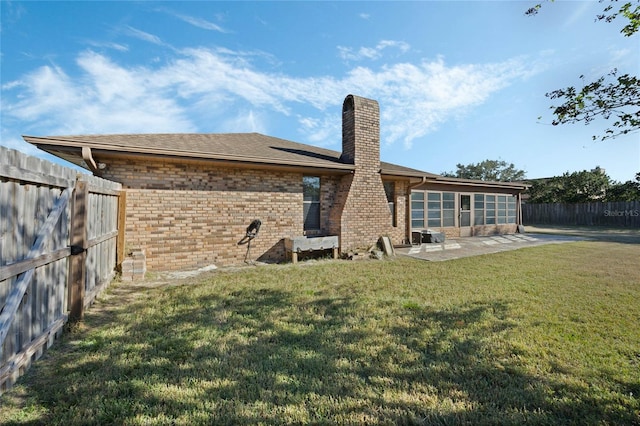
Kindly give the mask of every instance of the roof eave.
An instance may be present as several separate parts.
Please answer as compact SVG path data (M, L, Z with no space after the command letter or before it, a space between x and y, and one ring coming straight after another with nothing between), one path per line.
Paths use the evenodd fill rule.
M287 170L307 172L317 172L337 174L348 174L353 172L355 166L350 164L338 163L302 162L298 161L274 160L258 158L234 156L224 156L202 153L186 153L181 151L148 149L144 150L115 150L111 147L100 146L99 144L91 144L92 154L96 161L105 162L110 159L119 158L143 158L147 159L152 158L177 161L204 162L229 167ZM86 169L91 170L84 160L82 154L82 148L87 145L75 142L63 145L52 144L50 139L39 141L32 137L24 137L26 141L49 153Z
M421 179L421 178L431 176L427 173L419 173L399 171L395 170L381 169L380 173L383 177L394 178L404 178L408 179L415 178Z
M462 185L475 186L490 187L510 189L515 189L524 190L530 186L522 183L512 182L484 181L458 178L454 178L437 175L431 182L457 184Z

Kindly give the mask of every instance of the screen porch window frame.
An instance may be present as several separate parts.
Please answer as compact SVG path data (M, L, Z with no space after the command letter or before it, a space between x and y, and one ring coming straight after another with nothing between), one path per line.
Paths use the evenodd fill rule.
M319 176L309 176L305 175L303 178L303 231L317 231L321 229L320 218L321 209L320 208L320 202L321 180Z
M516 195L512 195L507 197L507 223L510 224L516 224L517 222L517 197Z
M485 225L496 225L497 223L496 204L496 200L497 194L485 194Z
M506 224L507 222L507 196L505 195L498 195L497 198L497 223L500 224Z
M442 192L442 227L452 227L456 226L456 198L457 193L453 192Z
M451 198L459 196L460 192L435 191L423 190L417 191L412 189L411 196L411 229L418 229L426 227L449 227L451 222L450 215L454 212L451 208L452 204ZM494 226L517 223L518 206L517 195L500 193L471 192L471 210L473 214L473 220L470 226L480 226L487 225Z
M447 191L419 191L413 190L411 193L411 229L427 228L456 227L456 220L457 192Z
M411 191L411 229L425 229L425 191Z
M474 225L494 225L517 224L517 196L512 194L486 193L478 193L474 195Z
M474 197L473 203L474 211L474 220L473 225L476 226L480 225L480 226L485 224L485 193L476 193L472 196Z
M442 192L433 192L429 191L427 194L427 222L428 228L434 227L439 228L442 226Z

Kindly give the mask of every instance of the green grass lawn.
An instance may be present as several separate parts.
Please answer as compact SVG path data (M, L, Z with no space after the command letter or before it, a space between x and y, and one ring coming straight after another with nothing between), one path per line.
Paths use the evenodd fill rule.
M288 424L640 424L640 245L599 242L581 242L544 246L444 262L428 262L405 258L383 261L331 261L308 264L248 268L238 272L219 271L182 285L128 291L127 284L118 283L88 312L84 322L68 332L0 401L1 424Z

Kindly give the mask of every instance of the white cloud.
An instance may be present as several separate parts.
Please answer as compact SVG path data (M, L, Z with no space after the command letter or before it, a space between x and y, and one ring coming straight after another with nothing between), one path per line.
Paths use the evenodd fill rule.
M158 7L156 11L168 14L189 24L198 28L212 31L216 31L222 33L227 33L230 32L218 25L212 22L202 18L189 15L182 14L175 11L171 9L164 7ZM220 14L216 17L219 19L224 15Z
M252 110L247 111L242 111L235 116L223 122L220 127L222 133L244 133L248 132L267 133L267 127L260 114L256 113Z
M396 48L402 53L406 52L410 49L410 45L401 41L381 40L375 47L361 47L357 50L350 47L340 46L337 47L340 57L346 61L359 61L364 59L373 60L381 58L384 50L388 48Z
M3 137L0 145L8 148L16 150L29 155L36 156L43 154L37 147L24 141L23 139L9 136L7 137Z
M175 17L194 26L202 29L215 31L223 33L227 32L225 29L216 24L211 22L204 19L199 18L186 15L176 14L175 13Z
M14 80L16 81L11 81L7 83L6 83L1 86L2 90L10 90L14 88L16 88L24 84L19 80Z
M22 89L15 102L11 103L7 98L3 99L3 113L26 121L47 120L47 115L57 108L67 109L72 107L72 99L79 99L79 94L76 90L72 81L59 67L49 66L44 66L25 76L20 80L10 82L2 88L13 90Z
M382 40L376 47L376 48L381 50L388 47L393 47L398 48L402 53L406 52L410 49L410 45L408 43L400 41L384 40Z
M115 50L122 52L126 52L130 49L127 45L111 42L102 42L90 40L85 42L90 46L97 48L105 48Z
M9 83L13 90L22 89L14 102L8 101L3 109L3 114L27 122L37 122L39 128L47 128L48 134L109 133L182 131L193 131L196 127L184 116L184 110L178 106L172 98L153 86L147 77L152 71L144 69L125 69L112 63L104 56L91 52L85 52L78 57L77 63L82 72L80 78L71 78L58 67L44 66L27 75L21 81Z
M341 131L341 122L335 119L335 116L324 115L322 118L316 118L299 116L298 120L300 127L300 132L305 136L306 140L315 145L324 146L329 146L334 145L340 141L336 139L336 135L339 135Z
M610 62L614 63L618 63L630 57L631 57L632 53L630 49L626 49L624 48L622 49L611 49L610 52Z
M45 152L36 147L36 146L26 142L21 138L7 135L0 138L0 146L15 150L28 155L45 159L51 162L75 169L76 170L83 173L87 173L87 170L51 154Z
M593 2L576 2L572 4L571 13L568 15L563 24L563 29L567 30L573 26L577 22L581 21L585 15L593 6Z
M246 53L199 48L180 51L173 61L156 68L122 66L104 55L89 51L81 53L77 59L77 70L65 71L58 67L45 66L3 86L3 115L36 125L47 134L67 133L188 132L211 131L210 123L214 122L216 131L267 131L266 113L276 113L297 123L298 131L305 137L301 141L323 145L340 144L340 120L337 114L345 96L350 93L378 100L380 104L383 142L389 144L400 142L409 147L416 140L437 129L439 125L485 102L497 91L529 75L531 66L522 58L490 64L447 65L442 58L418 63L395 63L378 68L358 67L341 77L321 76L301 78L280 73L265 72L252 65L251 56ZM73 77L66 72L75 72ZM402 44L393 47L403 48Z
M154 35L135 28L130 26L127 26L124 32L128 35L150 43L162 46L165 45L159 37Z

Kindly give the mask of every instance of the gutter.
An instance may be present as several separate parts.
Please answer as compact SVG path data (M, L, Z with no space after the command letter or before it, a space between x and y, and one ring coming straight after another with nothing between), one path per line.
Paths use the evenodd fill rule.
M128 156L155 156L169 158L180 158L185 160L206 161L215 161L230 164L245 164L315 169L332 171L336 173L353 173L355 166L351 164L346 164L330 161L301 161L297 159L280 159L264 158L241 155L222 155L211 153L152 148L136 147L127 147L119 145L112 145L93 143L91 148L81 141L60 138L56 139L28 136L22 136L25 141L32 144L45 151L62 149L73 154L74 149L80 149L81 153L74 154L82 158L90 170L95 173L100 170L100 164L93 159L93 153L97 153L101 156L119 157Z
M412 184L409 185L408 189L411 190L414 188L415 188L424 184L425 183L426 183L427 178L426 176L422 176L420 182Z

